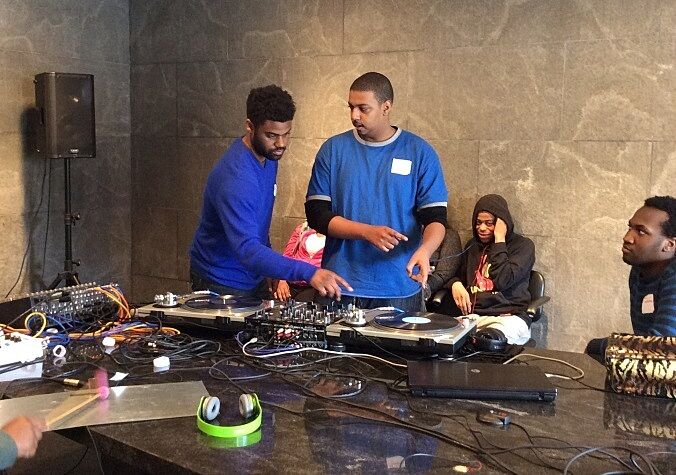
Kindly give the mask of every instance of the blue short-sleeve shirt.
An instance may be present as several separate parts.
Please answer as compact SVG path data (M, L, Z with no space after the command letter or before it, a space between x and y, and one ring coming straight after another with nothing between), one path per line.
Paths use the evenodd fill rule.
M398 298L412 296L420 290L419 284L408 277L405 266L422 241L422 229L416 218L416 211L428 207L447 206L448 195L438 156L432 147L420 137L398 128L393 137L383 142L366 142L353 130L332 137L323 144L317 155L306 199L330 201L333 212L347 219L367 224L387 226L407 236L409 241L403 241L387 254L364 240L344 240L327 237L322 263L322 267L332 270L345 278L355 290L344 294L372 298Z

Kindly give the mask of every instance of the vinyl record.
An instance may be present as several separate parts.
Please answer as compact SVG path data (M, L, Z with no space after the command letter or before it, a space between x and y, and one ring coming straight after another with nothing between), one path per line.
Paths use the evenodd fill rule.
M196 297L185 300L185 306L186 306L192 309L209 310L230 309L235 310L240 310L260 307L262 303L260 299L230 295L222 295L218 296L208 295Z
M432 331L449 330L459 325L456 319L449 316L428 312L406 312L394 310L392 311L387 311L374 317L373 322L378 325L389 328L402 330L421 331Z

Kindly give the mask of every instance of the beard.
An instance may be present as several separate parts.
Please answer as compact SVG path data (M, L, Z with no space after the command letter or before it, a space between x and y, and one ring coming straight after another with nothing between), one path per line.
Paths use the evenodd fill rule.
M251 139L251 144L254 151L257 155L264 157L269 160L274 161L278 161L283 155L285 148L278 148L276 147L266 148L265 144L259 139L255 133L254 133ZM276 152L281 150L282 154L276 155L272 152Z

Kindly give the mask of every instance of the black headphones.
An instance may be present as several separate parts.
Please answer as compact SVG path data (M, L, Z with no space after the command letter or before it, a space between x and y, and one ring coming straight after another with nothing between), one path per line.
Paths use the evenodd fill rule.
M489 326L479 330L473 335L470 338L471 343L475 346L476 350L486 352L504 352L507 346L507 339L501 331L495 328Z
M248 421L240 425L228 426L215 425L208 422L213 420L218 416L220 409L220 402L219 398L214 396L202 397L198 406L197 413L197 425L200 430L206 434L216 437L221 437L230 438L243 436L251 433L260 428L262 421L262 409L258 397L254 392L250 394L242 394L239 399L239 408L240 414Z

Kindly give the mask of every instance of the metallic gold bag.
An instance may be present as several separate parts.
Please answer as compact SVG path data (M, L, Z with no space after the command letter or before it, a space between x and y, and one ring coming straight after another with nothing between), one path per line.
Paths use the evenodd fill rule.
M609 338L605 354L605 364L607 371L607 383L614 392L636 395L676 398L676 337L639 336L635 335L613 333Z

